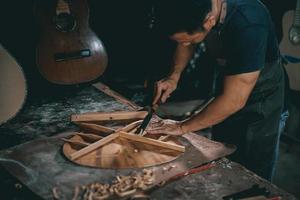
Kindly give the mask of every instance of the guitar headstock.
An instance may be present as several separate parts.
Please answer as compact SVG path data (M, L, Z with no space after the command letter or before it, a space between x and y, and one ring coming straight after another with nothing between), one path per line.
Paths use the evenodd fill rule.
M76 26L76 21L73 15L72 15L69 2L66 0L58 0L57 2L56 11L56 15L53 20L55 24L57 30L64 32L69 32L74 30Z

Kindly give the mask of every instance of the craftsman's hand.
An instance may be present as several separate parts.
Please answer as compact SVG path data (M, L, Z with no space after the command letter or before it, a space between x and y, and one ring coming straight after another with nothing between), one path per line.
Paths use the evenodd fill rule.
M156 83L155 87L154 96L153 105L160 103L164 103L169 98L171 93L177 88L177 83L179 82L174 79L168 78L165 79L163 79L157 82Z
M183 135L184 133L181 126L182 124L182 123L177 121L171 120L161 120L161 121L154 123L146 129L147 133L152 134L159 134L176 135Z

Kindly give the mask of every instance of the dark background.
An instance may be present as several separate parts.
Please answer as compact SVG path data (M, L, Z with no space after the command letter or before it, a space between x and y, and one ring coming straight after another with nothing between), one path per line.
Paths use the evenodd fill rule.
M105 45L108 54L109 62L108 67L105 73L101 78L109 82L113 81L121 84L118 86L130 83L139 84L143 84L144 79L158 79L164 77L169 71L173 54L175 43L169 39L156 28L150 29L149 24L151 20L151 10L156 1L134 0L127 1L111 0L107 1L95 0L89 0L90 12L90 27L95 32ZM25 72L29 87L29 97L43 96L44 91L56 93L67 87L52 84L45 80L39 73L35 61L36 47L39 39L40 27L37 19L35 15L35 5L37 0L33 0L19 1L12 0L3 2L0 8L0 22L1 26L0 37L0 42L16 59L20 64ZM207 60L203 59L203 64L200 70L190 72L183 81L187 84L181 84L185 87L193 87L193 82L191 78L203 79L201 96L207 95L211 76L211 70L208 66Z
M115 88L127 95L135 93L123 88L132 85L143 85L144 79L159 79L168 73L171 59L175 44L165 36L157 28L149 29L151 6L157 2L154 0L130 0L126 1L116 0L89 0L90 12L90 26L102 41L106 48L109 59L109 64L106 72L99 80L107 82L115 89ZM16 59L20 64L25 72L28 83L29 92L28 97L28 103L31 99L42 98L49 98L55 96L62 96L66 94L65 91L74 90L81 86L76 85L70 86L63 86L51 84L47 81L39 74L35 61L35 52L39 35L39 28L36 17L34 13L34 7L36 0L8 0L1 2L0 11L0 42ZM197 64L197 69L193 69L189 66L186 71L180 86L181 91L179 96L188 97L199 96L204 98L210 93L212 73L210 60L204 56ZM263 0L269 9L274 21L279 42L282 36L281 23L284 12L288 10L295 9L296 0ZM289 105L291 116L288 122L288 133L295 134L300 138L299 131L299 118L300 114L299 96L299 92L291 91L291 102ZM286 173L299 170L293 166L297 162L298 157L292 161L291 157L292 153L287 155L281 164L290 163L290 168L282 167ZM276 182L279 186L282 181L282 187L288 185L286 179L294 179L294 177L289 177L290 174L282 174L283 178ZM10 135L10 139L7 143L15 144L16 139L14 135ZM287 143L289 152L294 141L293 141ZM196 80L202 80L195 87ZM5 175L0 176L2 180L6 180ZM293 193L297 190L289 190Z
M103 42L106 48L109 58L109 66L103 77L109 80L124 80L141 83L143 80L154 77L158 78L162 77L168 72L175 44L171 41L156 28L150 30L149 25L151 18L151 6L156 4L156 0L131 0L127 1L111 0L107 1L99 0L89 0L90 12L90 26ZM41 77L37 70L35 62L35 50L39 35L39 28L34 11L36 0L30 0L22 1L10 0L1 2L0 13L0 25L1 23L0 40L1 44L14 56L21 65L25 71L31 92L31 95L38 94L44 91L45 87L50 87L50 89L57 90L56 86L49 83ZM295 8L296 0L266 0L264 1L269 8L274 19L279 39L282 37L281 23L281 19L285 11L291 9ZM193 76L204 81L203 89L207 88L206 78L210 76L203 75L208 69L206 60L201 66L205 66ZM205 95L208 91L203 92ZM184 81L189 83L191 81Z

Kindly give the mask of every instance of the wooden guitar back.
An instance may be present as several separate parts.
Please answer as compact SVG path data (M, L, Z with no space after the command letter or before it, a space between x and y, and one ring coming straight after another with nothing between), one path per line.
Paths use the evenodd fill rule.
M49 81L58 84L74 84L86 82L96 79L104 72L107 65L107 57L105 49L102 43L88 25L88 6L86 0L72 0L70 4L70 8L73 16L76 21L76 25L74 30L67 32L58 31L54 22L54 18L56 14L56 8L55 1L52 3L44 3L44 1L40 1L36 8L37 13L41 26L41 34L37 48L37 63L40 73ZM78 55L80 54L84 55L81 57Z
M283 18L283 38L280 44L280 49L282 54L285 55L294 57L300 59L300 45L294 45L290 42L289 37L289 30L293 23L293 20L295 11L290 11L286 12ZM286 65L286 69L289 77L290 84L290 88L294 90L300 90L300 63L289 63Z
M6 122L14 117L22 108L26 98L27 90L27 86L25 77L22 69L13 57L8 53L0 43L0 125Z

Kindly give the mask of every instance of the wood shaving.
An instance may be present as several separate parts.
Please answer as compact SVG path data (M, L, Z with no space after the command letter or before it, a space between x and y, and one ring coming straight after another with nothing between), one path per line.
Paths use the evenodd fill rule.
M72 200L77 200L79 195L80 190L80 186L76 186L75 189L74 194Z
M130 175L126 176L116 176L116 179L112 181L112 184L92 183L87 185L79 186L75 187L73 196L72 200L82 199L85 200L101 200L110 199L116 197L128 197L140 192L147 190L150 186L154 184L155 177L153 171L148 169L144 169L141 173L134 172ZM59 200L60 198L57 187L52 188L53 197L55 200Z
M134 200L143 199L143 200L150 199L150 196L143 193L137 193L139 194L134 194L130 199L130 200Z
M55 187L52 189L53 197L55 200L59 200L60 198L58 194L58 189L59 188Z

